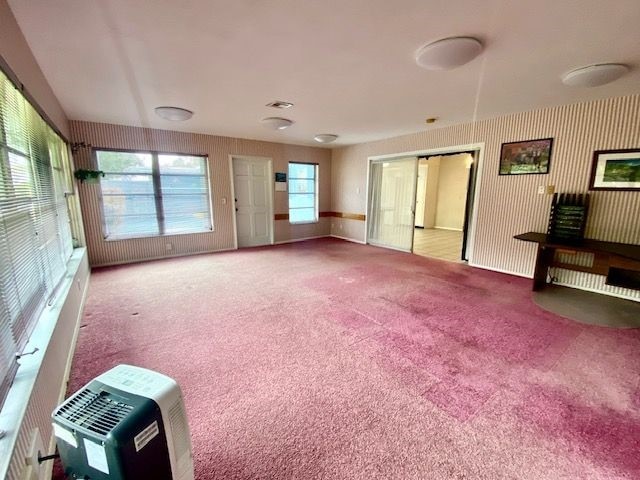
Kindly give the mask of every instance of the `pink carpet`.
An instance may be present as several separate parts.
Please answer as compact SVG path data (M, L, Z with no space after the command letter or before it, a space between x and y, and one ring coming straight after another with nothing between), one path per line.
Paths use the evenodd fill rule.
M541 310L531 301L530 280L332 239L191 257L94 270L68 391L73 392L99 373L121 362L157 370L176 379L183 389L191 429L197 479L392 479L640 479L640 330L610 330L578 324Z

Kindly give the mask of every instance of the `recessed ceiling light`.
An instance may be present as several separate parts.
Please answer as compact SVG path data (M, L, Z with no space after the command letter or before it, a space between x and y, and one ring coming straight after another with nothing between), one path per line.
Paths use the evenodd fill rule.
M282 101L274 101L269 103L265 106L270 107L282 109L286 109L291 108L294 104L290 102Z
M608 63L606 64L597 64L575 69L561 76L561 80L565 85L579 87L595 87L610 83L620 78L630 70L628 65Z
M314 137L314 140L320 143L330 143L335 141L338 137L338 135L332 134L319 134Z
M183 108L170 106L161 106L155 108L155 111L158 116L164 119L172 121L184 121L189 120L195 114L191 111Z
M482 45L480 41L471 37L450 37L433 42L420 48L416 54L415 59L418 65L428 70L449 70L465 64L469 62L479 55L482 50Z
M285 129L292 125L294 122L290 120L285 118L275 117L268 117L261 120L261 123L268 128L276 130L280 130Z

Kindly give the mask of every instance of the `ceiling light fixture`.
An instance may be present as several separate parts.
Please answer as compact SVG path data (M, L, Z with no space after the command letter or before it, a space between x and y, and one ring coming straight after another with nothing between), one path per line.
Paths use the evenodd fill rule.
M338 135L332 134L319 134L314 137L314 141L325 144L333 142L338 139Z
M604 64L596 64L575 69L564 74L560 78L565 85L576 87L594 87L604 85L612 82L620 78L630 70L628 66L623 64L606 63Z
M174 121L185 121L191 119L194 113L194 112L183 108L170 106L161 106L155 108L155 113L160 117L167 120Z
M294 104L290 102L282 101L274 101L267 104L265 106L270 107L282 109L287 109L293 107Z
M261 123L266 127L275 130L282 130L287 128L291 126L294 122L288 119L279 117L269 117L261 119Z
M428 124L432 124L436 122L437 120L437 118L435 117L431 117L429 118L428 118L424 121Z
M449 70L465 64L469 62L479 55L483 47L481 42L475 38L469 37L450 37L433 42L422 47L417 52L415 58L417 64L424 69L437 71L442 70Z

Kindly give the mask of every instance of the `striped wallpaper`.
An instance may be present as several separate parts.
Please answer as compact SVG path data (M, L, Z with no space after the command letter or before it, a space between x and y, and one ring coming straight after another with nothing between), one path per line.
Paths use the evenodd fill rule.
M535 258L535 245L514 240L513 235L528 231L546 231L551 195L537 195L538 185L554 185L557 192L587 192L593 151L607 149L640 148L640 94L530 111L472 123L431 130L385 140L336 149L332 153L332 210L366 213L367 158L372 156L484 143L484 152L473 260L474 265L526 276L532 276ZM594 191L591 195L590 211L586 231L588 237L607 241L640 244L640 192ZM498 176L499 155L502 142L554 137L550 171L547 175ZM633 299L640 300L640 291L605 286L603 276L556 269L554 273L560 283ZM364 223L343 219L334 221L333 234L361 241L365 238Z
M71 141L88 143L95 148L134 149L207 155L209 159L214 221L214 232L112 241L105 241L103 237L101 213L99 202L100 185L86 183L78 186L81 204L90 264L94 266L123 263L170 256L216 251L234 248L233 205L229 164L229 155L259 156L272 158L274 172L287 172L288 161L299 161L319 164L319 206L321 211L330 210L331 153L328 149L171 131L78 121L70 121ZM330 218L321 218L317 224L292 225L286 220L275 221L275 242L280 242L329 234ZM90 148L81 148L74 156L75 166L79 168L95 168ZM288 213L287 192L274 192L274 211L277 215ZM169 252L166 247L167 242L173 246Z

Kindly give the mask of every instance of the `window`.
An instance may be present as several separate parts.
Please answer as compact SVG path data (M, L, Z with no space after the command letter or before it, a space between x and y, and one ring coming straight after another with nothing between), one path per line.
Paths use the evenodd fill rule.
M289 179L289 219L290 223L312 223L318 221L318 196L317 192L318 182L318 165L305 163L289 163L288 173Z
M96 150L98 166L105 174L101 181L104 235L106 239L119 239L212 231L212 226L207 161L207 157L149 152L133 152Z
M69 190L67 145L44 120L4 74L0 71L0 406L6 396L17 368L15 353L22 351L43 309L61 281L73 249L65 193Z

